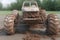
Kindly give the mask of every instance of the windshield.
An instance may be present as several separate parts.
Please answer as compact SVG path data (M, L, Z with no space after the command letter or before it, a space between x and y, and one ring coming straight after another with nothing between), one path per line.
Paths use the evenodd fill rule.
M37 6L37 4L33 2L32 1L31 6Z
M29 3L24 3L24 6L29 6Z
M29 7L32 6L36 6L34 7L38 6L36 2L24 2L23 6Z

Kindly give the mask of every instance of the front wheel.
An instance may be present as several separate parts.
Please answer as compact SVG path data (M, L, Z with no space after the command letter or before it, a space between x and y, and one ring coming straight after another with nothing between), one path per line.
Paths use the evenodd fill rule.
M12 23L5 24L5 26L6 34L11 35L15 33L14 26L14 22L10 22Z
M59 25L59 21L56 15L54 14L49 14L47 17L47 33L50 35L55 35L59 33L59 27L60 29Z

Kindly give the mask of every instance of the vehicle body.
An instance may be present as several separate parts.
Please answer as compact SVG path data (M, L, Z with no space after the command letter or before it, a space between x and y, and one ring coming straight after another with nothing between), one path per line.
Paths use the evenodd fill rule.
M7 25L5 24L5 29L7 31L8 34L12 34L15 33L15 29L18 27L18 28L21 28L18 31L20 31L20 34L22 32L26 33L26 32L30 32L35 34L36 33L36 34L40 34L41 35L41 31L43 31L44 32L44 35L48 34L47 35L58 35L59 32L60 32L60 29L59 29L60 26L59 26L60 25L57 16L55 14L48 14L48 16L46 15L46 10L38 7L38 5L36 1L25 1L23 2L23 6L22 6L22 13L24 14L21 17L17 11L13 11L13 13L12 14L14 17L11 16L9 18L12 17L12 18L16 18L12 20L12 22L9 23L9 25L8 24ZM8 22L9 20L4 23ZM21 26L21 24L24 26ZM24 31L24 30L27 30L27 31ZM18 14L18 15L17 14ZM8 18L7 18L8 19ZM10 19L11 20L11 19ZM12 23L12 24L11 23ZM11 24L11 25L10 24ZM28 26L27 26L28 25ZM23 30L23 31L22 30Z

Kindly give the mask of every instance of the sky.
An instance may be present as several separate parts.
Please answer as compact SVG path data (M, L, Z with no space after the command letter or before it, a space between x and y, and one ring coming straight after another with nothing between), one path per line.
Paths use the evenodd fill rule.
M0 1L3 5L5 7L12 2L16 2L16 0L0 0Z

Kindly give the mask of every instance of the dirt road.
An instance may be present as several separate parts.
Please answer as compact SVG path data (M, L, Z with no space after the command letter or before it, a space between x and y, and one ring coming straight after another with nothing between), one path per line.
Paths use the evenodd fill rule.
M0 31L0 40L23 40L21 39L25 36L21 34L16 34L9 36L5 35L5 33L2 29L2 31ZM1 16L3 15L0 15L0 29L4 28L3 23L3 21L5 17L5 15ZM59 18L60 18L60 14L57 14ZM55 39L58 40L60 40L60 38ZM42 39L40 40L44 40L46 39ZM46 40L48 40L47 38ZM49 40L50 40L50 39L49 38Z

